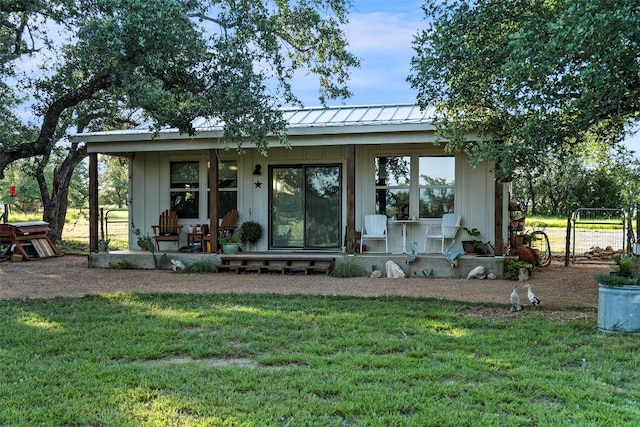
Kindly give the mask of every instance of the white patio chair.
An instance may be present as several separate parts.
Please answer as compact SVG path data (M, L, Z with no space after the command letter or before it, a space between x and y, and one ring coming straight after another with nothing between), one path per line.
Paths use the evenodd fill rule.
M387 224L387 215L375 214L373 215L366 215L364 218L364 225L361 236L360 243L360 253L363 253L363 245L365 240L384 240L385 244L385 253L388 253Z
M441 241L441 252L444 253L444 245L446 239L454 239L461 226L461 215L450 213L443 215L440 224L429 225L426 230L425 245L424 252L427 253L427 245L429 239Z

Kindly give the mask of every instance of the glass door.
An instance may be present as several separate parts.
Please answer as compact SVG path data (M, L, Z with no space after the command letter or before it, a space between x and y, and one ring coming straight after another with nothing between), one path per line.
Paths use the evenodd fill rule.
M270 202L271 208L270 231L270 248L324 249L340 248L341 228L341 165L303 165L301 166L271 166L270 171Z

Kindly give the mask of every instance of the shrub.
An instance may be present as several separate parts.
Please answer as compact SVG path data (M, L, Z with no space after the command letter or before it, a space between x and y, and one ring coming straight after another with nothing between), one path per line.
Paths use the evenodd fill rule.
M530 264L517 260L513 258L504 258L503 263L503 278L509 280L519 280L519 272L521 268L530 268Z
M124 270L127 269L137 269L138 265L131 261L127 259L123 259L118 262L114 264L110 264L111 268L116 269Z
M342 261L336 264L333 270L330 274L330 276L343 278L356 277L368 276L366 269L360 265L357 261L355 257L348 257L343 257Z
M218 270L215 265L208 261L202 260L198 260L185 266L185 268L178 271L180 273L214 273Z
M640 259L637 257L629 255L615 255L611 257L615 263L615 267L613 272L609 274L599 274L594 277L599 285L614 287L629 285L640 285Z
M263 228L261 224L255 221L245 221L240 227L241 234L240 241L243 243L255 244L259 241L263 234Z

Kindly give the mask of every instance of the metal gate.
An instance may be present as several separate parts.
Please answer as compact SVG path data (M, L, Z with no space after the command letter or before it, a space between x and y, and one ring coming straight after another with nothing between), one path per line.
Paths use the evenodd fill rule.
M605 248L610 247L615 251L621 250L624 251L626 246L626 230L625 213L623 209L594 208L580 208L573 212L572 219L572 229L571 233L572 243L572 260L574 264L578 262L576 252L583 254L591 250L595 247Z
M102 240L115 238L118 239L128 240L129 233L128 220L128 213L125 215L121 214L128 211L128 209L112 209L105 211L100 207L100 221L101 227L100 234Z

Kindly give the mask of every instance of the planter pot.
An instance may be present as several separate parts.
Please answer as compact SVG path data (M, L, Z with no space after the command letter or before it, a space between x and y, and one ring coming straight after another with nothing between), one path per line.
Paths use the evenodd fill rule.
M634 286L630 285L618 287L612 287L604 286L599 284L598 313L598 327L601 331L610 332L627 332L640 333L640 286Z
M475 253L476 251L475 245L476 247L476 245L474 241L462 241L463 251L464 249L465 253Z
M239 244L235 243L230 243L232 244L223 244L222 246L222 250L224 254L236 254L239 250Z

